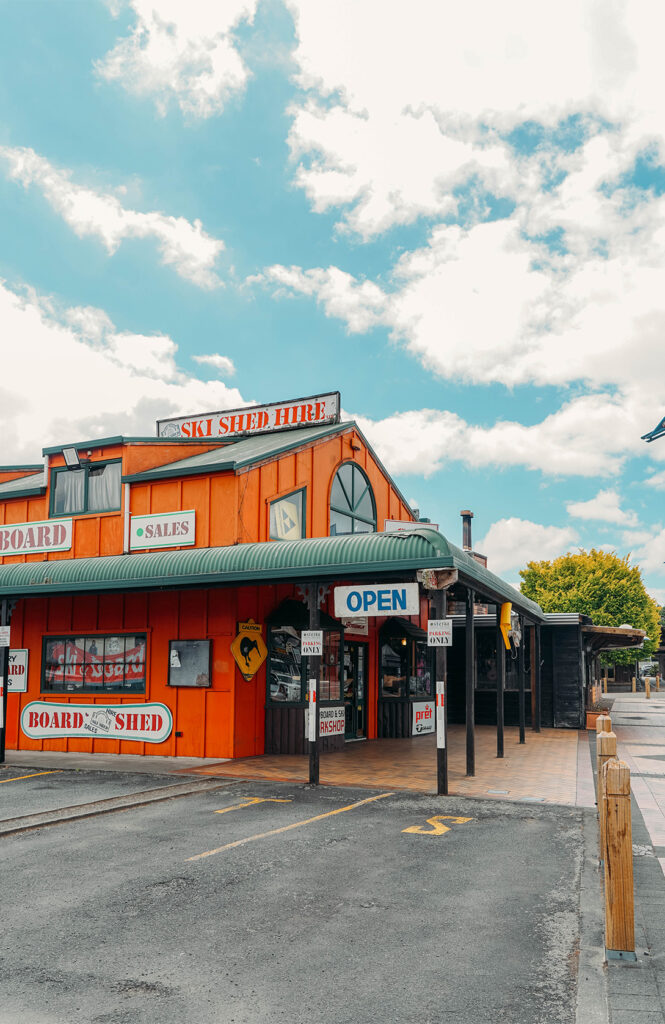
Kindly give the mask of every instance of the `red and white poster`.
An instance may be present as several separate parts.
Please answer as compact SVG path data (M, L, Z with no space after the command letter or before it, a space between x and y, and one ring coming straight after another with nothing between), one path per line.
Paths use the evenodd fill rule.
M161 743L170 735L173 725L172 713L166 705L159 703L100 705L89 704L85 705L40 701L27 704L21 714L21 729L28 738L35 740L70 737L79 737Z
M146 649L146 636L121 636L111 637L88 637L76 639L47 638L45 648L45 682L48 688L71 690L99 688L128 689L142 687L145 679Z
M326 394L271 404L217 412L199 414L157 421L157 435L162 438L211 439L221 440L282 430L340 422L340 397L339 392Z

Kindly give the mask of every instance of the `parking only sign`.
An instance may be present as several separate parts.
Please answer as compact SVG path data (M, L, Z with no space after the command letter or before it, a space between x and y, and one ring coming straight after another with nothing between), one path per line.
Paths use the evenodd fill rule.
M448 647L452 646L452 618L446 618L444 619L433 619L428 621L428 646L435 647Z
M322 655L323 639L323 630L303 630L301 634L301 656L313 657Z

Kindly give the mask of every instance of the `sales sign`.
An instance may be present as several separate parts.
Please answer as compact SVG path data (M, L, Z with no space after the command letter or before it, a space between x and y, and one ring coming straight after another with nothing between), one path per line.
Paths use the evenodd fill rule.
M69 550L72 545L72 518L7 525L0 527L0 556L51 551Z
M38 740L50 738L73 737L139 741L153 743L161 743L170 735L173 725L172 714L166 705L159 703L103 705L81 705L51 702L35 701L26 705L22 711L20 722L23 733L30 739Z
M436 619L428 620L428 637L427 642L429 647L448 647L452 646L452 619L447 618L445 619Z
M434 703L430 701L425 702L412 703L412 735L419 735L433 733L435 729Z
M15 649L9 651L8 688L8 692L27 692L28 662L29 653L27 649Z
M271 404L162 420L157 421L157 436L166 438L211 439L221 440L309 426L338 423L340 415L340 392L335 392L316 396Z
M143 549L186 546L195 544L195 510L188 511L132 516L130 523L130 550L139 550Z
M301 633L301 656L305 656L309 657L316 656L321 656L323 652L323 630L303 630Z
M418 583L389 583L366 586L352 586L336 587L334 593L335 613L336 617L361 615L363 616L414 615L419 613Z

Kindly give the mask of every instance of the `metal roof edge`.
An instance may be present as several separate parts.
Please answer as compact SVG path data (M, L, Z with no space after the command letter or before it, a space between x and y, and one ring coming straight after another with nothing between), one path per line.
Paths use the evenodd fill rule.
M140 444L156 444L160 446L169 445L200 445L205 444L223 446L229 444L227 440L193 438L172 438L117 435L98 439L73 442L42 448L42 455L59 454L66 448L74 448L78 449L87 448L91 449L113 445Z
M46 486L41 487L25 488L26 489L4 492L0 492L0 502L8 501L17 498L33 497L38 496L43 496L47 490Z
M36 464L6 465L0 465L0 472L23 471L36 473L43 470L43 463ZM7 483L11 481L3 481Z

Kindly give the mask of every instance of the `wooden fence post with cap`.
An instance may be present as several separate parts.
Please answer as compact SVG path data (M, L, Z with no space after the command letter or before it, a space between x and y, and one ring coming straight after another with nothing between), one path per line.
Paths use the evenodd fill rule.
M645 696L647 700L650 699L651 693L650 681L650 677L646 676L645 679Z
M608 959L635 960L633 862L630 793L630 771L627 765L619 760L610 760L603 767L603 776L606 828L605 883L606 925L605 935L606 955Z
M610 732L612 729L611 717L605 713L602 713L596 719L596 729L597 737L602 732Z
M614 732L600 732L597 737L597 803L599 819L600 842L599 849L599 858L602 863L606 856L606 830L603 767L609 760L616 759L617 749L617 739Z
M635 693L636 691L636 678L634 675L632 678L632 692Z
M658 693L660 689L660 673L657 673L655 679L656 677L656 689Z

